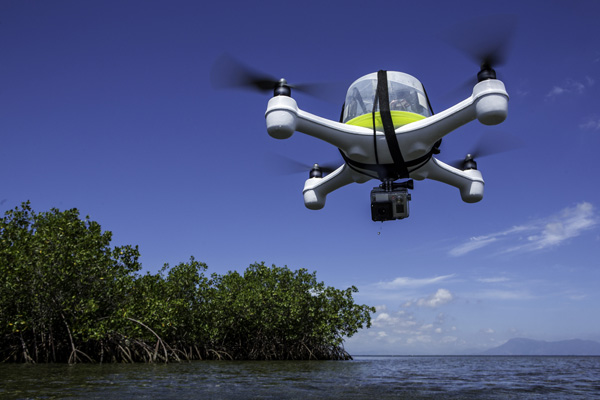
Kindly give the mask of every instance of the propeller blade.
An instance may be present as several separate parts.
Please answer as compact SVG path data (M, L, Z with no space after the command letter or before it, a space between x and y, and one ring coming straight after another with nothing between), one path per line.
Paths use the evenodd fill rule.
M480 67L481 79L493 78L497 72L492 68L506 64L518 22L517 16L512 14L496 14L465 21L441 32L440 39L451 47L459 51L472 60ZM457 84L454 89L450 90L444 97L448 99L453 99L468 94L480 79L479 74Z
M314 164L307 164L283 155L275 153L271 155L271 162L276 169L280 172L286 174L307 173L313 168ZM341 166L343 162L337 164L331 163L318 164L322 172L327 173L331 173Z
M523 142L518 138L512 135L496 131L484 133L470 150L465 158L453 160L447 163L447 164L459 169L463 169L464 163L470 155L471 159L476 161L480 158L515 150L519 148L523 147Z
M348 85L341 82L320 82L318 83L307 83L295 84L289 85L292 89L320 100L335 104L342 104L344 101Z
M475 61L479 66L486 65L490 67L499 66L505 64L511 46L511 42L517 27L518 19L516 15L512 14L498 14L480 17L467 21L455 26L444 32L443 40L451 46L460 51L468 57Z
M515 136L500 132L492 131L493 132L488 132L482 135L470 153L474 158L479 158L515 150L519 148L523 147L523 142Z
M233 57L227 54L223 54L214 63L210 75L210 80L214 88L221 89L242 89L251 90L264 93L272 93L273 89L279 85L280 80L269 74L257 70L247 65ZM289 84L287 86L296 91L327 101L337 103L343 102L347 87L348 86L340 82L322 82L320 83L311 83Z
M312 166L286 156L279 154L275 153L270 156L273 165L277 171L286 174L291 174L309 172Z
M279 80L272 76L254 69L244 64L240 61L224 53L218 58L214 64L210 74L210 79L213 87L221 89L224 88L236 88L247 89L262 92L272 91Z

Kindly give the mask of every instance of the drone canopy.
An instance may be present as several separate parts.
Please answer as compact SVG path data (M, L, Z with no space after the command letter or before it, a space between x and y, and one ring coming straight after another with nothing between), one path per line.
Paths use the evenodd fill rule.
M395 128L426 118L432 114L426 94L422 84L412 76L401 72L387 71L390 110ZM376 100L377 80L377 72L358 78L349 88L346 97L342 122L363 127L373 128L373 120L375 120L375 129L383 131L383 125L379 111L379 105Z

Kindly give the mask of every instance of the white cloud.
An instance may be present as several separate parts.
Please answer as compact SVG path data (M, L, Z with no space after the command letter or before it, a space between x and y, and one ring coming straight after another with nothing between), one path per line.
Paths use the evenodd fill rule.
M387 282L380 282L375 285L380 289L386 289L411 288L416 288L439 283L448 280L456 275L452 274L450 275L446 275L429 278L421 278L399 277L391 281Z
M570 300L579 301L585 300L588 296L585 294L572 294L574 295L569 295L568 297Z
M381 329L391 329L392 332L401 333L411 333L415 326L418 324L415 320L415 316L403 310L393 313L382 312L378 312L372 322L373 327Z
M377 305L375 306L377 313L379 313L383 311L386 311L387 309L387 305L383 304L381 305Z
M527 230L528 228L524 226L516 226L509 229L491 234L487 235L479 236L470 238L467 242L457 246L449 251L449 254L453 256L460 256L471 252L487 246L495 242L504 236L508 236L516 234Z
M483 238L481 237L472 237L465 243L454 248L450 251L450 255L455 256L460 256L469 253L473 251L484 247L496 241L498 239L494 237Z
M412 301L406 303L404 307L409 307L415 305L419 307L424 307L435 308L441 306L450 302L454 300L454 296L449 290L445 289L438 289L435 293L427 297L422 298Z
M555 98L562 95L571 94L579 95L584 93L587 88L594 86L595 81L592 77L586 76L583 80L579 80L569 79L565 80L562 84L553 86L549 93L546 95L546 99L550 99Z
M421 335L417 336L410 338L407 339L407 344L422 343L431 343L432 341L432 339L430 335Z
M449 256L461 256L495 243L504 247L498 253L519 252L528 252L540 250L560 245L567 240L581 235L584 231L594 228L598 223L598 218L594 206L586 201L572 207L566 208L557 214L531 222L525 225L516 226L506 230L468 239L465 243L460 244L449 250Z
M533 234L527 237L527 243L520 245L516 245L510 248L506 251L516 251L520 250L531 251L539 250L558 245L567 240L578 236L584 231L592 228L598 224L598 219L595 213L594 207L589 203L580 203L574 207L565 209L557 215L551 217L545 221L541 221L537 225L533 227Z
M556 86L554 86L551 91L547 94L547 97L552 97L557 96L566 92L566 91L564 88Z
M531 294L526 291L520 290L487 290L479 292L474 296L481 298L497 300L528 300L534 298Z
M483 283L498 283L505 282L509 281L509 279L505 277L493 277L489 278L481 278L476 280Z
M595 80L592 78L588 76L585 77L585 78L587 85L591 87L592 86L595 84Z
M372 322L377 323L378 323L386 321L389 321L391 318L389 314L385 313L377 313L376 316L375 320Z
M445 344L454 343L458 341L458 338L455 336L444 336L441 341Z
M357 354L443 354L454 351L450 349L466 345L458 337L456 327L448 322L445 314L440 312L431 318L431 312L426 312L421 316L410 310L403 309L393 312L386 309L384 315L373 319L372 328L368 330L364 329L360 331L355 335L347 340L346 347ZM379 306L378 311L383 310L386 306ZM445 296L437 296L442 299Z
M595 117L590 117L582 122L579 126L580 129L590 131L600 131L600 117L594 116Z

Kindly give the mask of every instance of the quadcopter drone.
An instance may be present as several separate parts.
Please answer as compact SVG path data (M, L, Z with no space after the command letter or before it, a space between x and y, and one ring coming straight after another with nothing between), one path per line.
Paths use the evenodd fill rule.
M457 187L464 202L475 203L483 199L484 181L472 154L468 154L456 167L436 159L442 138L454 130L476 119L484 125L498 125L506 119L509 96L502 81L498 80L491 64L498 62L498 57L485 54L471 96L446 110L433 114L427 94L421 82L411 75L401 72L383 70L363 76L351 84L347 91L340 121L329 120L302 110L292 96L292 89L302 90L300 86L291 85L284 79L276 80L246 73L245 83L262 90L273 90L273 97L269 100L265 115L268 135L277 139L288 139L297 131L324 141L338 148L344 161L342 165L325 175L326 169L316 164L311 168L303 189L304 204L309 210L323 209L328 194L350 183L364 183L375 178L382 183L371 191L371 214L374 221L402 219L409 216L410 190L414 189L413 180L431 179Z
M303 188L304 203L307 208L314 210L323 209L328 194L341 187L354 182L361 183L378 178L383 184L371 192L372 219L378 221L407 218L409 214L408 203L410 197L407 191L413 188L411 181L396 183L399 179L436 180L458 188L463 201L470 203L479 202L483 197L484 181L472 156L468 154L460 170L433 157L439 152L440 139L457 128L476 119L486 125L495 125L504 121L507 115L508 95L502 82L493 78L493 70L488 67L480 72L481 79L474 88L472 96L442 112L432 115L428 99L422 84L415 78L402 72L381 71L364 76L353 83L348 90L341 122L332 121L301 110L290 95L291 91L285 80L281 80L268 104L266 115L267 131L271 137L278 139L288 139L296 130L336 146L346 162L330 174L323 176L318 164L314 165Z

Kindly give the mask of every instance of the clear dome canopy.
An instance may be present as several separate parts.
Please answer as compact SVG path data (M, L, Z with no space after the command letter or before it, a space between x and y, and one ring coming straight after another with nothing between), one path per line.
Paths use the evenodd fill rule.
M395 128L431 116L431 112L428 100L422 84L415 78L410 75L400 72L388 71L387 73L390 108ZM342 121L349 124L373 128L373 111L375 112L375 119L376 129L382 129L381 118L379 114L379 104L374 108L377 85L377 72L358 78L349 88L346 97Z

